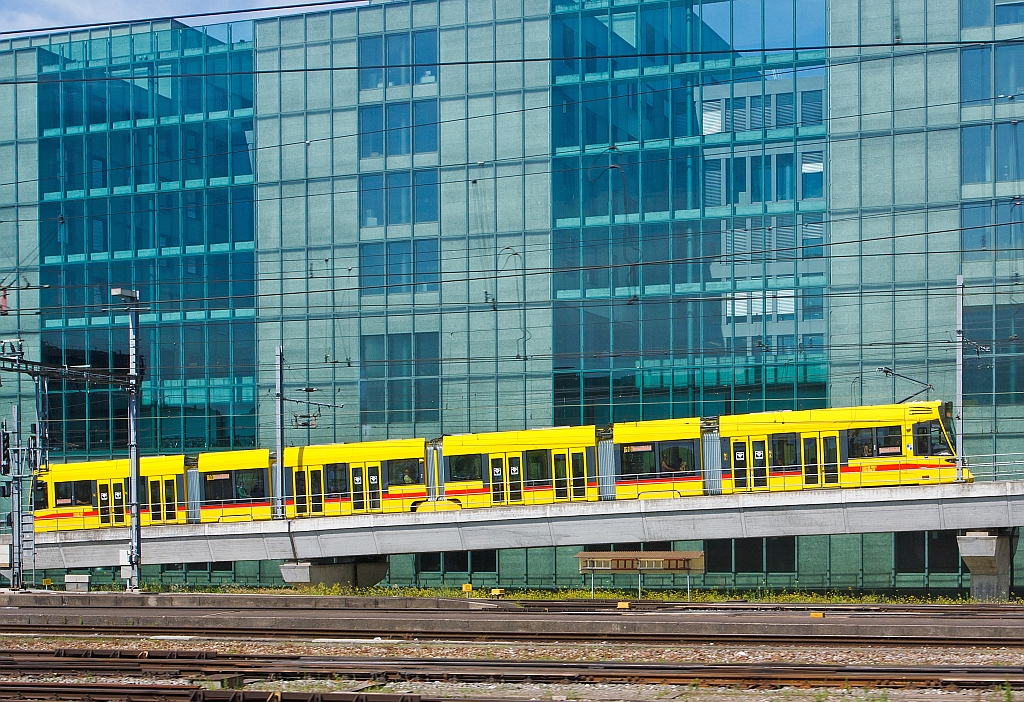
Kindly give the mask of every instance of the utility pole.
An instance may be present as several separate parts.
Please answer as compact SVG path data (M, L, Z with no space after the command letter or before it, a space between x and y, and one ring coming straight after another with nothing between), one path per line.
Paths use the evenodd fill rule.
M141 467L138 439L138 410L141 387L141 380L139 372L138 335L138 318L139 296L138 291L121 288L112 288L111 295L125 301L129 319L129 370L127 391L128 395L128 443L130 470L129 493L128 497L130 513L128 563L130 568L129 589L135 591L140 589L142 555L140 505Z
M964 296L964 275L958 275L956 279L957 290L956 301L956 331L957 335L956 354L956 375L955 406L954 415L957 465L956 480L961 482L965 463L964 446L963 398L964 390L963 383L964 361L964 343L965 339L963 318Z
M20 419L17 405L13 405L12 410L12 429L8 436L8 443L10 454L12 480L11 487L11 522L12 530L11 589L20 590L24 588L23 496L22 491L23 467L25 462L20 450Z
M22 503L21 462L17 444L18 422L18 406L12 406L13 430L8 431L7 421L0 421L0 473L9 474L12 480L10 490L11 503L10 520L12 539L10 559L10 587L17 591L24 587L22 530L23 514Z
M283 346L277 346L275 357L276 384L275 405L276 455L272 479L273 509L273 516L276 520L285 518L284 501L284 471L283 467L284 449L284 399L283 384L284 368Z

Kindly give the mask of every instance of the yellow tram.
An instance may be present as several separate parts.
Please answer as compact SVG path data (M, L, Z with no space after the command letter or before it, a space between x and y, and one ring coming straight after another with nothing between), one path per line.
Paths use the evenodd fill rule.
M973 480L971 473L957 462L949 428L950 407L939 402L915 402L902 404L619 423L607 429L585 426L443 436L437 440L407 439L285 448L280 496L286 518L297 518L547 504L569 501L670 498L748 492L931 484ZM270 452L259 449L201 454L187 465L183 455L142 458L141 519L143 525L267 520L273 517ZM36 480L33 491L36 531L74 530L126 526L129 519L127 503L129 464L127 459L53 465Z
M378 512L403 512L414 511L427 500L424 463L426 442L423 438L285 448L285 511L287 517L331 516Z
M949 418L939 402L740 415L720 418L723 441L723 475L731 491L792 490L824 487L843 488L930 484L956 481L957 461L946 422ZM966 470L961 479L974 480Z
M33 489L35 531L43 532L126 526L130 520L128 513L128 483L130 468L128 459L54 465L36 479ZM187 522L187 508L185 493L183 456L142 457L140 464L140 519L143 526Z
M561 501L598 499L598 484L594 425L446 436L442 440L444 498L467 508L522 504L548 504Z

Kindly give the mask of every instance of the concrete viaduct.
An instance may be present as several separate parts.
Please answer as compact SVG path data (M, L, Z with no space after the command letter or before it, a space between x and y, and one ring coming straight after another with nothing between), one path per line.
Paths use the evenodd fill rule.
M1024 480L943 485L798 491L647 500L562 503L542 506L504 507L432 513L373 514L274 521L194 524L143 528L144 562L148 564L247 560L283 560L285 579L309 580L309 564L332 558L444 551L576 545L609 541L655 541L935 530L957 530L974 533L959 537L961 553L972 573L972 592L978 597L997 597L1008 590L1009 567L1015 543L1009 535L1013 527L1024 526ZM126 528L38 533L35 542L37 568L55 569L116 566L129 537Z

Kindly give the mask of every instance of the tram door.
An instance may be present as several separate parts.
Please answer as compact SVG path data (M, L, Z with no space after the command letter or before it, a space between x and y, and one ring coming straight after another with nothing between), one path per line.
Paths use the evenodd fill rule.
M100 522L101 526L120 525L125 524L125 489L123 480L106 481L102 480L97 482L97 494Z
M821 451L822 479L824 487L839 487L840 483L839 446L839 440L838 433L834 433L828 434L822 433L820 438L821 442Z
M819 453L819 438L817 434L803 434L801 438L802 445L801 450L803 462L803 485L805 488L818 486L821 481L820 470L821 472L821 465Z
M749 459L750 463L748 475L754 490L764 491L769 489L768 455L767 446L767 436L750 437L750 448Z
M508 504L523 504L523 478L522 453L508 453L506 454L493 454L489 455L492 505Z
M733 438L731 442L732 472L734 488L737 492L749 491L752 486L752 481L748 473L749 455L746 441L743 439L737 439Z
M352 498L352 508L354 513L376 512L381 510L381 469L379 463L367 463L365 464L351 464L350 469L351 492Z
M322 516L324 512L323 466L303 466L295 469L293 473L296 516Z
M584 448L562 451L553 451L552 456L552 465L556 500L586 500L587 473Z
M822 433L820 434L803 434L801 439L803 464L804 487L839 487L840 482L839 463L838 433Z
M148 494L150 509L150 522L156 524L177 521L177 494L175 476L150 476L148 480Z
M748 491L763 491L768 489L767 444L767 437L751 437L748 443L747 438L739 439L732 439L732 452L734 489L739 492Z

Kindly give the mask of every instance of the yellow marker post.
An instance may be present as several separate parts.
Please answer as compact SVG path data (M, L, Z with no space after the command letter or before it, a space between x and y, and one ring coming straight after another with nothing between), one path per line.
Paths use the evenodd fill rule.
M469 597L471 592L473 591L473 585L470 583L465 583L461 585L463 593L465 593L465 597Z

